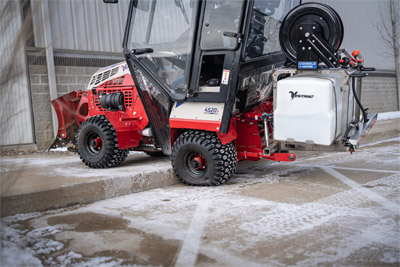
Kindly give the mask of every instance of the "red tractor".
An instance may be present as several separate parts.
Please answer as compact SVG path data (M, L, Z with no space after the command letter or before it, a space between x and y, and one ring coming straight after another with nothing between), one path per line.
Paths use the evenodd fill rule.
M329 6L313 3L299 5L299 1L271 0L260 1L182 0L133 0L130 4L123 46L126 61L97 71L92 77L86 91L73 92L52 101L59 120L58 134L52 148L72 144L77 150L83 162L91 168L106 168L120 165L126 159L129 150L143 151L152 156L170 155L173 168L177 176L183 183L191 185L217 185L225 183L235 171L238 161L268 159L276 161L294 161L296 157L288 150L302 150L353 151L376 121L377 114L368 114L359 101L361 79L369 69L363 67L361 55L356 51L352 56L339 49L343 36L343 27L339 15Z

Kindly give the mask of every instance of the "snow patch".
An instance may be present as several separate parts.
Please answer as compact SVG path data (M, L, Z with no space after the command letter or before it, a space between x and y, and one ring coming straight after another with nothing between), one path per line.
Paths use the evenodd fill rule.
M74 163L78 163L80 162L79 157L73 156L60 156L56 157L52 156L53 157L47 156L30 156L32 157L16 158L8 158L2 159L1 164L3 165L10 164L17 165L17 164L26 166L27 165L48 167L51 166L53 167L59 165L64 167L64 169L67 164Z
M129 155L143 155L144 153L145 152L139 151L129 151Z
M49 254L53 252L61 250L64 246L63 243L57 241L51 240L41 240L33 245L33 250L35 250L35 255L44 254Z
M6 217L2 219L3 222L9 224L16 223L22 221L23 221L34 218L41 216L43 214L40 212L32 212L34 213L18 214L17 214L13 216Z
M392 111L394 112L390 112L380 113L378 114L378 118L377 120L379 121L395 119L399 119L400 117L400 111Z
M122 259L114 259L111 257L97 257L93 258L89 258L88 260L74 264L71 266L82 267L91 267L95 266L108 267L120 266L123 261Z
M83 258L81 254L76 253L72 251L71 251L67 253L59 256L57 258L58 262L62 265L60 266L70 266L73 260L79 259Z
M71 177L97 178L106 177L111 177L115 178L120 177L127 177L125 176L133 177L138 174L149 173L166 170L166 169L170 168L170 161L155 161L151 165L140 162L138 163L132 162L124 166L119 166L118 168L102 169L93 169L85 166L81 166L77 168L56 167L48 171L48 174L53 176L56 175ZM115 182L114 180L110 182Z
M21 230L14 229L3 224L0 224L1 232L1 238L0 242L1 246L1 253L0 251L1 258L1 262L2 266L43 266L39 259L35 258L35 251L27 246L27 240L24 238Z
M53 235L63 230L70 228L70 226L64 225L47 226L35 229L31 231L17 229L20 225L14 223L17 221L22 221L27 218L37 218L32 214L27 214L27 216L14 216L3 219L0 225L1 231L1 254L2 266L43 266L39 259L36 257L40 256L47 255L53 252L59 251L64 248L64 244L54 240L47 236ZM53 261L50 257L45 262L52 266Z
M50 151L66 152L68 151L68 148L66 147L57 147L59 148L54 148L53 150L53 147Z

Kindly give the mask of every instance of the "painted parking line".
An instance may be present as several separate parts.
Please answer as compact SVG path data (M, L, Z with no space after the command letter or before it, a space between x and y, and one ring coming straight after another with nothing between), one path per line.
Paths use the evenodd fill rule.
M332 166L331 168L343 170L360 171L370 172L381 173L385 173L400 174L400 171L392 170L386 170L368 169L356 168L346 167Z
M207 220L208 209L210 205L211 201L209 200L201 200L198 205L195 212L189 228L187 232L176 262L175 266L180 267L190 267L195 265L199 250L206 220Z
M356 191L371 200L379 204L385 208L396 214L400 214L400 206L395 203L394 203L378 194L366 188L340 173L333 169L334 168L326 167L320 167L322 170L349 186Z
M297 164L295 165L299 167L312 168L319 168L326 167L334 169L344 170L357 171L366 172L381 173L396 174L400 174L400 169L399 171L395 170L382 170L374 169L356 168L349 167L333 166L328 166L305 164Z

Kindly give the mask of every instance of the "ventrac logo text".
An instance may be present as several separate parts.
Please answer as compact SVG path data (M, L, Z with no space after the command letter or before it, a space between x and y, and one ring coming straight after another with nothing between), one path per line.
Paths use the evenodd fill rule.
M291 95L291 100L293 100L295 98L312 98L315 96L313 95L302 95L298 94L297 90L296 92L289 91L291 92L289 92Z
M219 112L218 108L205 108L204 110L204 114L206 114L215 115L219 113Z

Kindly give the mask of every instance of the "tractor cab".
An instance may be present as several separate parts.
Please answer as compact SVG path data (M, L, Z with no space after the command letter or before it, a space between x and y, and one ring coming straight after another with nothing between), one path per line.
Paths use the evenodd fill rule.
M124 52L145 106L158 140L161 144L165 153L170 153L170 128L200 128L223 133L228 133L232 116L236 111L243 112L267 99L272 94L272 69L284 65L285 57L279 48L279 32L281 23L286 14L301 1L272 0L268 1L212 0L208 1L184 0L140 0L131 2L124 42Z

